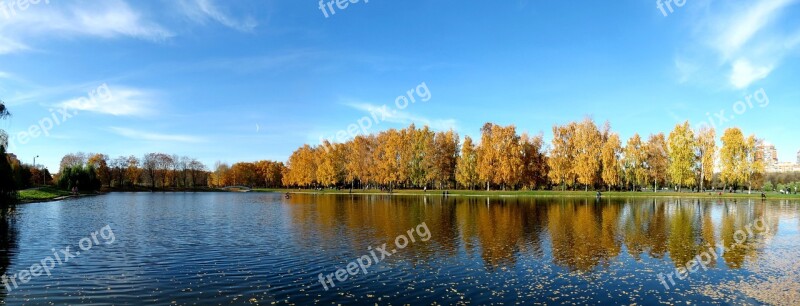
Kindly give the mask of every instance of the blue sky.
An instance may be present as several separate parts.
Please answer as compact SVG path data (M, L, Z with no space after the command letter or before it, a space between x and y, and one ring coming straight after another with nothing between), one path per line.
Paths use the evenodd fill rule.
M197 157L208 165L218 161L284 160L303 143L319 144L321 138L335 135L382 105L389 105L388 117L371 127L371 132L417 123L477 137L483 122L517 125L520 131L541 132L549 139L552 125L592 116L599 124L608 119L623 138L671 130L676 123L688 120L696 125L723 110L727 122L717 124L718 132L734 125L776 144L782 161L795 161L800 144L794 134L800 99L797 73L800 69L800 10L799 0L726 1L686 0L683 7L671 2L672 12L659 10L655 1L626 0L597 2L520 0L491 2L362 0L342 10L332 4L337 13L326 18L317 1L285 0L278 1L164 0L51 1L9 10L10 0L3 0L0 11L0 94L15 116L0 125L12 135L13 151L26 161L39 154L39 161L54 170L64 154L78 151L103 153L113 156L162 152ZM19 133L53 116L64 119L59 110L67 108L73 114L44 134L20 141ZM398 110L394 100L425 82L431 98ZM748 95L762 98L741 109ZM99 88L110 95L89 94Z

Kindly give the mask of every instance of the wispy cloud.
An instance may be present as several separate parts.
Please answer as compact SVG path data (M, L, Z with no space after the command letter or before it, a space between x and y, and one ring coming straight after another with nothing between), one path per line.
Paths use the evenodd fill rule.
M766 78L773 70L773 66L769 65L754 65L746 59L738 59L733 64L730 80L731 84L737 88L745 88L755 81Z
M155 133L119 127L111 127L110 130L119 135L128 138L138 140L161 142L171 142L194 143L201 143L207 141L203 138L189 135L169 134Z
M775 21L783 8L796 2L798 0L763 0L753 2L747 1L748 6L739 6L741 10L724 16L717 20L714 26L715 30L719 31L715 43L720 53L726 56L734 56L754 38L754 36L767 26L771 21Z
M442 131L451 129L456 130L457 128L457 121L454 119L431 119L423 116L417 115L401 110L394 109L389 107L385 107L369 103L355 102L346 102L344 105L363 112L367 114L377 114L377 118L383 118L382 121L406 125L413 123L419 125L426 125L433 129Z
M676 69L679 73L681 82L685 82L701 71L719 70L719 75L727 76L726 82L735 89L743 89L760 80L767 78L774 69L778 69L786 56L798 47L798 34L800 29L787 29L776 26L785 17L782 13L789 7L800 2L800 0L758 0L756 1L715 1L711 7L698 6L701 12L693 22L693 28L697 41L692 42L692 46L703 45L705 49L689 56L695 58L693 62L688 61L686 54L680 54L675 62ZM717 60L708 61L709 56ZM694 79L702 79L702 75Z
M107 0L100 2L59 2L58 4L31 6L26 10L17 12L10 18L0 18L0 54L12 53L32 49L27 42L39 38L51 39L55 38L92 37L108 38L127 37L156 41L161 41L174 35L162 26L144 16L142 12L135 10L123 0Z
M249 32L259 25L251 16L247 16L237 19L217 5L214 0L181 0L179 3L183 11L189 18L198 23L204 24L210 21L215 21L227 27L235 29L239 31Z
M14 53L30 49L29 47L19 42L0 36L0 55Z
M117 116L136 116L151 115L155 114L155 95L151 92L139 89L116 86L110 86L110 96L106 97L98 96L88 96L71 99L57 104L60 107L77 110Z

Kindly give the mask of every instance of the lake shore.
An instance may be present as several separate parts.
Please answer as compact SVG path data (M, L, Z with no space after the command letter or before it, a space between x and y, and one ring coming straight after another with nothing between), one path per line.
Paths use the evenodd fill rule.
M104 194L105 193L96 193L73 195L70 192L64 191L49 187L42 187L40 188L35 188L19 191L18 200L18 204L23 204L40 203L64 200L66 199L93 196Z
M64 200L74 198L121 192L162 192L171 193L194 192L238 192L229 190L215 189L189 190L158 190L154 191L144 190L126 190L102 192L89 194L72 195L68 192L47 187L35 189L21 190L19 196L19 204L39 203ZM602 192L602 197L607 198L666 198L703 199L761 199L761 192L745 193L720 193L662 192ZM249 192L264 193L316 194L335 195L369 195L390 196L394 195L409 196L443 196L446 191L438 190L396 190L391 193L378 190L337 190L327 189L323 190L303 189L253 189ZM456 197L533 197L596 198L598 193L592 191L588 192L580 191L487 191L451 190L447 192L447 196ZM785 195L774 193L767 193L767 199L800 199L800 195Z
M761 193L754 191L750 194L746 193L721 193L673 192L601 192L602 197L625 198L650 198L654 197L675 198L743 199L761 199ZM489 191L449 190L446 195L456 197L563 197L596 198L598 192L594 191L585 192L581 191ZM252 192L273 192L297 194L321 194L344 195L400 195L429 196L442 196L446 192L442 190L396 190L391 193L378 190L365 190L355 189L351 192L346 189L338 190L326 189L322 190L304 189L253 189ZM794 195L784 195L776 193L767 193L767 199L800 199L800 194Z

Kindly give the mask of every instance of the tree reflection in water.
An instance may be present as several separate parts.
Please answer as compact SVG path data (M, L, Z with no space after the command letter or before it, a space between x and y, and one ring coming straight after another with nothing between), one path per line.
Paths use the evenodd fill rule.
M733 240L733 234L758 218L764 217L767 205L760 203L740 203L721 201L678 199L607 199L557 198L514 198L382 196L344 196L298 195L286 201L293 205L290 212L302 238L317 234L324 236L323 244L334 243L339 235L348 236L354 250L363 250L376 241L391 241L400 233L425 220L430 227L436 247L429 244L417 244L400 256L419 259L425 261L444 256L450 258L462 252L480 257L486 270L512 269L523 259L541 260L552 256L552 263L571 271L588 271L607 268L624 254L636 261L651 258L669 262L676 266L684 264L723 240L728 244ZM758 259L760 238L753 237L741 247L727 252L721 259L715 259L712 265L738 270L747 259ZM298 244L304 244L306 239L299 239ZM327 250L337 246L326 245Z
M17 248L17 242L18 233L14 217L14 208L5 208L0 210L0 276L5 275L11 263L11 259ZM2 304L7 294L5 286L0 285L0 304Z

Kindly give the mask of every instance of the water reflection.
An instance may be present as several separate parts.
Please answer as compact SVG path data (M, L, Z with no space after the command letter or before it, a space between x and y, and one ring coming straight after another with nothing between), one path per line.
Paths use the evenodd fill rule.
M796 284L796 275L800 206L797 201L734 201L658 199L617 199L407 196L297 194L287 199L281 194L238 193L136 194L116 193L102 196L20 206L13 218L0 223L0 271L21 271L53 253L49 250L72 245L91 231L110 223L118 237L114 245L93 250L76 262L60 266L51 277L39 277L9 293L0 288L0 304L130 304L291 304L504 304L521 303L574 304L600 304L719 303L742 304L741 293L710 295L724 283L761 277L772 282L752 287L747 296L776 287L786 292L799 292L794 286L773 287L775 283ZM413 243L370 268L367 275L355 275L328 292L318 281L318 275L332 273L386 242L391 250L395 239L424 222L430 231L432 240ZM770 225L770 235L751 237L740 246L713 259L708 271L693 274L690 281L677 282L673 290L665 290L655 274L672 272L712 246L733 244L736 233L762 218ZM712 290L698 292L697 287L708 285ZM737 282L728 288L741 288Z
M708 200L646 199L605 199L601 200L573 198L511 198L379 196L345 196L297 195L284 201L289 204L292 223L299 230L298 243L303 243L303 236L324 235L322 243L337 243L337 237L346 236L353 249L361 251L377 241L391 242L398 235L422 222L427 222L437 245L416 244L408 256L424 260L446 256L452 257L462 251L468 255L479 255L487 271L513 268L521 260L540 259L551 256L553 263L570 271L589 271L606 268L624 253L639 262L645 257L671 261L675 267L684 265L700 254L724 242L726 247L733 245L735 232L746 228L759 218L765 218L773 233L777 232L779 208L760 201L729 202ZM737 270L748 260L756 260L763 251L764 236L753 236L740 246L726 251L722 257L713 261L711 265ZM322 245L326 249L333 249L334 245Z
M11 264L12 257L18 247L18 239L17 241L18 232L14 217L14 212L13 208L8 208L0 210L0 276L6 275L7 271ZM3 304L8 292L4 285L0 284L0 304Z

